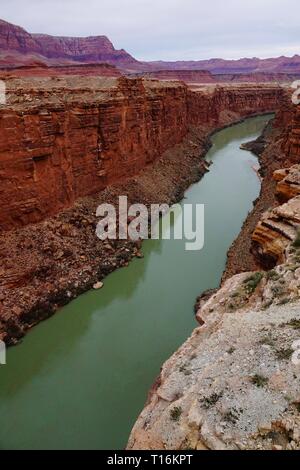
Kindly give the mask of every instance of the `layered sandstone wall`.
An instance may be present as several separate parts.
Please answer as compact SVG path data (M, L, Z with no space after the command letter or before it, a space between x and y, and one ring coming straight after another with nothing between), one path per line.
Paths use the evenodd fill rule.
M130 176L155 159L167 148L181 141L187 130L186 88L181 85L175 84L157 88L155 83L145 87L142 81L113 80L103 81L96 79L91 89L78 87L72 89L70 81L53 81L53 87L27 89L22 83L9 98L12 104L1 109L0 128L0 193L1 197L0 224L2 230L40 220L71 204L79 197L97 192L118 179Z
M283 147L283 151L289 158L291 162L295 163L299 162L300 158L300 106L295 106L289 105L293 108L286 110L287 120L287 128L286 133L287 135ZM290 115L292 112L292 119L290 119Z
M215 125L216 127L226 119L230 120L230 117L236 114L246 117L254 113L261 113L278 109L282 100L284 92L280 87L274 86L262 86L264 85L250 86L224 86L208 87L202 91L196 89L193 93L189 93L188 100L189 117L192 124L197 125L204 123L209 123Z
M190 126L217 127L251 114L275 110L278 106L282 96L282 89L270 86L228 87L212 87L207 90L191 91L183 83L151 81L139 79L106 79L96 78L82 79L81 78L7 80L8 103L0 109L0 194L1 198L0 219L1 231L39 221L65 207L72 205L77 198L95 193L118 180L122 180L137 173L141 168L157 159L164 151L182 141Z
M111 77L117 77L121 76L121 72L114 66L109 64L83 64L73 65L49 66L37 63L36 65L33 65L14 67L6 65L2 67L0 65L0 77L1 79L17 77L56 77L70 75L88 76Z
M149 78L154 78L164 80L181 80L185 82L206 83L213 83L216 81L213 75L209 71L201 70L178 70L160 70L151 72L147 72L140 74L143 76Z

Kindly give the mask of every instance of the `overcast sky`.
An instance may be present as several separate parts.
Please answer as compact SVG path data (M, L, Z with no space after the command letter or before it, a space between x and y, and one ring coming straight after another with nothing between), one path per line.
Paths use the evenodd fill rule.
M56 35L80 36L99 35L107 35L118 49L124 48L138 59L151 60L193 60L217 57L229 58L252 57L269 57L300 54L300 0L126 0L1 0L0 18L22 26L30 32L46 33Z

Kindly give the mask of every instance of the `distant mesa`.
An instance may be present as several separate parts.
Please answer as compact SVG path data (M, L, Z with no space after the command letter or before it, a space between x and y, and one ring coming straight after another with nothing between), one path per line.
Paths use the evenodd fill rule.
M123 49L119 50L115 49L112 43L106 36L76 37L59 37L43 34L31 34L21 27L14 25L0 19L0 70L8 72L20 68L19 74L29 74L28 67L36 70L37 74L46 74L48 68L57 67L70 67L66 69L53 70L53 74L71 73L105 75L111 74L116 77L119 73L117 69L124 73L147 73L155 78L168 79L181 79L185 81L198 81L204 83L208 83L212 81L222 81L222 75L227 75L227 81L236 80L235 75L245 75L238 81L256 81L256 74L261 74L260 80L265 81L263 74L268 74L268 80L278 80L283 77L279 74L284 74L288 76L300 74L300 56L271 58L267 59L251 58L244 58L237 60L228 60L217 58L207 60L167 62L163 61L143 62L137 60ZM96 68L101 64L106 64L112 68ZM85 63L93 67L86 70L83 66ZM79 65L83 67L71 69ZM44 73L40 72L44 67Z
M114 65L128 66L137 62L130 54L123 50L116 50L112 44L106 36L100 36L84 38L58 37L41 34L30 34L22 28L0 20L0 51L2 56L4 51L13 51L19 53L16 58L20 58L19 54L24 55L31 55L42 60L46 65L61 65L72 62L83 63L90 63L103 62Z

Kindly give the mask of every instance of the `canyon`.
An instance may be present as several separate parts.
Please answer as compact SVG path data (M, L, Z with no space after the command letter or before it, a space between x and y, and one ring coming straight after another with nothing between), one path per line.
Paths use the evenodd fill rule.
M86 205L87 213L72 210L73 239L67 236L66 227L53 218L46 234L39 230L33 244L31 259L54 248L59 241L61 251L74 249L65 272L57 284L53 276L66 265L66 259L56 256L48 275L50 283L53 278L58 291L65 286L70 296L76 294L74 283L80 284L88 275L87 269L100 267L102 275L113 263L114 251L118 251L115 261L117 266L123 258L123 269L117 269L101 281L103 287L99 290L92 289L60 309L58 313L31 330L17 347L9 348L7 352L7 368L1 368L0 407L0 440L5 448L44 448L124 449L134 422L143 407L149 390L163 363L188 337L196 324L193 312L194 302L199 293L219 285L228 248L237 235L260 190L260 182L252 168L257 162L257 157L238 148L241 144L259 136L272 115L264 115L250 118L219 131L210 138L211 146L203 159L200 155L203 143L192 133L185 143L169 150L161 158L116 189L116 197L126 191L135 194L134 202L145 200L167 201L171 194L185 204L201 202L206 206L206 241L202 251L190 252L185 250L185 240L144 240L141 252L128 264L129 248L125 246L123 251L114 243L106 243L100 258L100 244L91 252L89 243L84 250L76 240L90 231L83 228L91 219L92 208ZM82 271L77 272L73 279L75 255L78 248L87 261ZM35 404L35 421L26 419L32 403ZM105 190L105 201L113 197L111 186ZM12 414L15 416L14 433L9 432ZM179 195L192 181L196 183ZM46 296L47 283L40 296ZM205 165L208 170L200 181ZM227 229L220 234L220 226ZM40 433L46 426L48 433ZM36 275L32 280L36 287ZM49 409L49 395L52 405ZM59 220L64 221L61 213Z
M299 327L300 269L299 247L300 203L300 106L292 105L288 88L277 83L287 83L300 77L300 57L269 59L212 60L188 62L139 62L124 50L116 50L107 37L71 38L34 34L0 20L0 76L6 86L6 105L0 105L0 321L0 339L11 345L17 344L30 329L85 292L103 284L109 274L121 267L126 268L134 258L143 258L141 241L121 240L102 242L95 236L97 206L103 202L116 204L119 194L127 195L129 203L172 203L180 201L188 187L199 180L209 169L204 157L211 145L211 136L217 131L252 116L276 112L276 116L257 140L242 145L243 149L252 151L260 160L261 192L239 235L230 248L220 288L200 295L195 308L198 325L191 336L164 364L129 438L128 449L300 449L299 392L299 366L293 362Z
M182 83L120 78L61 78L7 79L8 101L0 111L0 130L2 137L0 151L0 191L2 203L0 214L1 235L0 240L1 273L0 294L0 337L10 344L17 342L33 325L54 313L57 309L93 286L118 267L127 265L133 256L139 256L140 244L127 241L116 241L112 244L102 243L95 237L96 209L101 202L114 202L119 194L127 195L130 202L157 203L180 201L185 189L208 170L202 158L208 147L210 133L250 115L269 112L279 107L285 91L276 85L253 85L214 87L198 91L192 90Z

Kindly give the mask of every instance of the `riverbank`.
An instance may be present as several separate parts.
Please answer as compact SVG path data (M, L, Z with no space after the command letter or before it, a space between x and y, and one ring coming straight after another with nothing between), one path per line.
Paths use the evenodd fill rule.
M61 307L88 290L117 268L127 266L132 258L141 256L140 252L141 244L126 241L100 242L95 235L97 221L95 215L97 206L105 201L116 205L119 194L127 195L129 203L140 202L145 204L158 203L172 204L181 200L184 192L191 184L199 180L207 170L203 157L210 146L210 136L219 129L232 125L252 115L249 106L239 112L231 111L223 112L223 103L217 116L203 119L203 125L191 125L188 134L181 142L164 153L160 158L133 177L126 179L126 183L111 185L96 195L77 200L74 206L43 222L0 234L1 257L2 261L0 292L1 311L0 316L0 337L8 344L16 344L26 332L39 322L49 317ZM269 111L265 110L257 114L264 114ZM253 104L257 107L257 97ZM231 97L236 92L231 90ZM195 93L195 100L199 99Z

